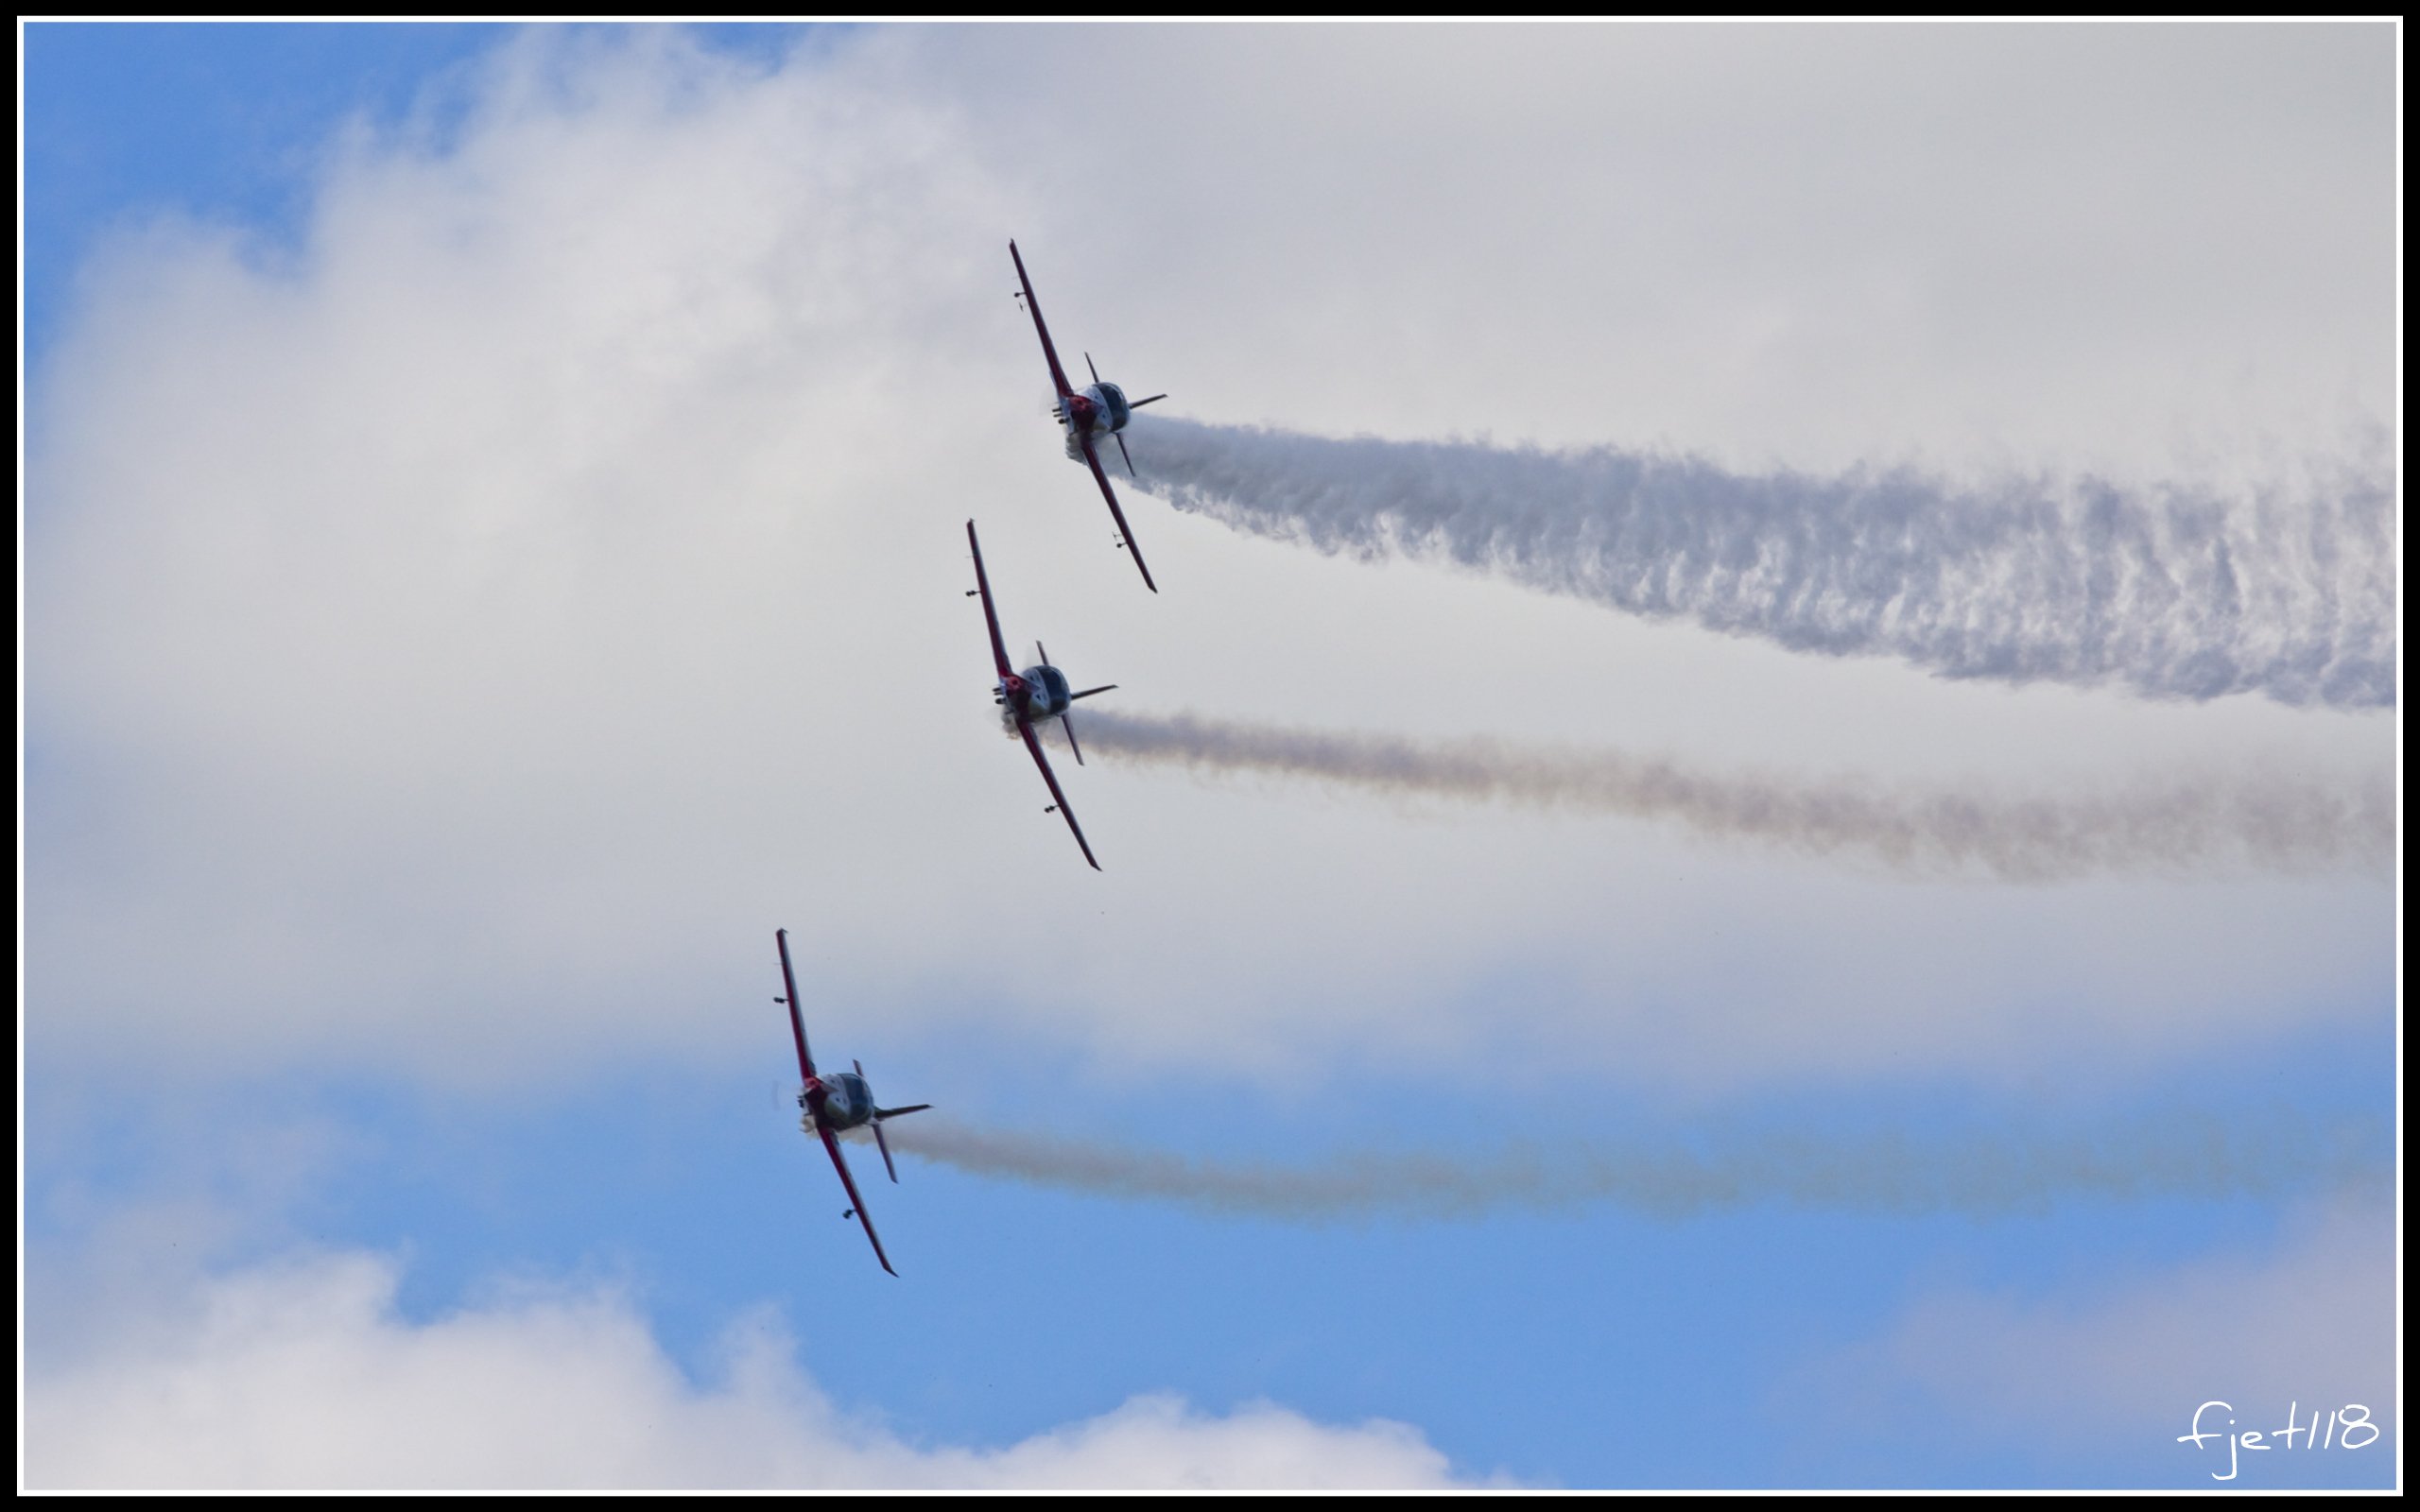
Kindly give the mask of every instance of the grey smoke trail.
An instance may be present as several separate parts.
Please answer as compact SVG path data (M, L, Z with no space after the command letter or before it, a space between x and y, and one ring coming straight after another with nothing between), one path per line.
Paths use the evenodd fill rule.
M2292 705L2391 706L2396 663L2394 485L2388 468L2347 463L2290 499L2273 491L2237 500L2181 487L2133 492L2098 480L2013 480L1964 490L1904 470L1837 476L1735 473L1700 459L1608 449L1561 454L1468 444L1331 438L1153 416L1140 421L1132 450L1144 489L1236 528L1370 558L1394 554L1443 558L1648 616L1679 617L1811 653L1894 655L1946 677L2122 685L2143 696L2204 699L2251 690Z
M1447 1218L1509 1208L1544 1210L1603 1201L1667 1217L1764 1203L1867 1211L1993 1213L2039 1209L2062 1198L2213 1197L2383 1182L2379 1130L2351 1124L2322 1132L2290 1109L2224 1122L2201 1114L2168 1114L2068 1136L2037 1131L1967 1132L1918 1139L1886 1136L1832 1138L1749 1133L1625 1148L1600 1145L1549 1151L1512 1146L1481 1158L1365 1151L1305 1166L1193 1160L1170 1153L919 1118L886 1125L893 1149L966 1172L1112 1197L1156 1200L1236 1215L1310 1222L1387 1216Z
M1548 752L1479 740L1443 743L1087 708L1079 736L1088 749L1117 761L1180 765L1198 771L1255 771L1316 778L1374 790L1569 808L1675 822L1703 833L1858 859L1914 873L1977 870L2006 881L2047 882L2105 872L2247 868L2291 871L2364 868L2383 873L2392 862L2394 830L2393 774L2383 770L2332 783L2260 773L2221 776L2179 771L2103 795L2050 798L1953 791L1887 790L1868 783L1691 772L1665 760L1620 751Z

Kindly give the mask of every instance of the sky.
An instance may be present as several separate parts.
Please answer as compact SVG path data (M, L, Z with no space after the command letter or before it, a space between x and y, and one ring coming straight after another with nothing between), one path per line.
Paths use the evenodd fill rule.
M29 24L21 27L21 1486L2377 1487L2400 1485L2399 32L2391 26L564 26ZM788 930L817 1054L931 1111L892 1125L901 1181L849 1146L897 1279L878 1269L798 1115L773 931ZM1161 591L1145 590L1049 418L1052 391L1004 244L1015 236L1063 355L1146 394L1120 497ZM964 526L975 520L1011 651L1044 641L1090 700L1053 760L1102 869L1088 868L995 711Z

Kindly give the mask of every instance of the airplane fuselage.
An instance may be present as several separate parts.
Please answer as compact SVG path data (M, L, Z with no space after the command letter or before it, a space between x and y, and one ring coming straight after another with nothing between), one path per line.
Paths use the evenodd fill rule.
M1002 679L996 686L995 700L1003 704L1011 713L1029 721L1043 721L1063 714L1073 702L1067 679L1058 668L1039 663Z
M825 1127L836 1131L859 1126L872 1121L877 1108L865 1078L854 1073L838 1073L828 1078L818 1075L804 1083L799 1099L805 1114L801 1123L809 1134Z
M1068 456L1080 460L1082 438L1105 438L1122 430L1131 419L1132 410L1120 386L1099 382L1063 399L1057 413L1065 430Z

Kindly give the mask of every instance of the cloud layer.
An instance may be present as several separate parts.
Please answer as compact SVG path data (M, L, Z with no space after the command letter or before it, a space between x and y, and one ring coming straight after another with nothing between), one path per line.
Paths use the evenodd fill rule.
M2114 1128L2079 1140L1791 1143L1268 1165L1190 1158L1246 1076L1303 1089L1500 1084L1551 1108L1664 1109L1708 1088L1899 1101L1910 1085L2121 1105L2142 1079L2249 1062L2390 1035L2396 899L2374 876L2161 874L2330 864L2397 738L2359 691L2376 597L2357 551L2377 517L2291 467L2394 403L2394 51L2360 28L1453 27L862 28L735 60L663 27L520 34L401 129L349 131L316 160L291 235L174 220L130 229L94 267L27 403L26 1040L39 1087L317 1089L354 1138L392 1138L390 1079L539 1106L501 1151L466 1126L420 1189L346 1188L344 1232L404 1233L437 1263L626 1244L731 1301L799 1284L786 1250L737 1282L692 1194L702 1087L788 1074L769 932L792 927L819 1045L959 1108L1141 1087L1152 1146L1090 1148L998 1130L931 1153L1002 1177L1288 1220L1586 1200L1673 1212L1799 1204L1856 1254L1754 1253L1703 1319L1834 1323L1800 1279L1874 1294L1873 1225L1830 1212L2016 1211L2088 1194L2173 1239L2162 1197L2273 1197L2340 1175L2326 1142ZM752 1317L701 1371L613 1290L502 1284L442 1316L412 1313L390 1260L346 1251L197 1278L98 1263L27 1282L26 1474L55 1484L1441 1485L1458 1473L1414 1429L1279 1407L1192 1408L1150 1356L1020 1350L1100 1394L939 1447L847 1410L872 1314L826 1319L802 1351ZM1007 236L1020 237L1063 341L1228 433L1361 435L1533 438L1419 456L1547 482L1372 539L1510 576L1305 550L1130 492L1164 595L1143 594L1046 421L1030 327L1008 298ZM1535 772L1536 809L1374 803L1296 783L1196 785L1101 760L1069 790L1110 871L1085 872L1021 754L994 740L961 521L977 514L1011 623L1140 700L1246 713L1257 731L1400 730L1402 745L1310 744L1463 793L1511 791L1446 756L1476 728L1515 751L1669 751L1675 770L1770 779L1643 789L1687 824L1574 825L1561 804L1607 801L1601 772ZM1551 1467L1553 1413L1601 1441L1613 1349L1576 1348L1555 1376L1482 1327L1430 1400L1478 1404L1459 1425L1377 1399L1459 1446L1478 1422ZM1994 1298L1910 1333L1884 1378L1960 1390L1961 1348L2060 1339L2032 1374L2046 1398L2100 1332L2150 1352L2181 1339L2148 1287L2102 1312ZM206 1150L289 1160L222 1119L162 1117L37 1173L60 1208ZM1634 1257L1576 1252L1568 1280L1497 1299L1558 1346ZM1707 1391L1698 1330L1650 1316L1705 1280L1686 1229L1628 1335L1690 1364L1669 1384ZM2275 771L2131 828L2094 805L2158 771ZM1669 482L1728 535L1673 539L1668 581L1632 569ZM1893 829L1941 870L1875 874L1721 834L1801 833L1890 865ZM1411 1251L1297 1232L1355 1258L1292 1297L1311 1317ZM2362 1306L2393 1291L2367 1263L2298 1274ZM1165 1313L1164 1268L1106 1275L1099 1296ZM1734 1394L1673 1442L1721 1467ZM592 1189L567 1164L608 1128L630 1155ZM1997 582L2047 518L2076 548ZM2147 1229L2119 1222L2059 1259L2094 1267ZM1193 1400L1227 1407L1239 1390L1186 1349ZM585 1125L543 1112L565 1084L609 1103ZM210 1228L176 1211L144 1231L185 1254ZM1958 793L2038 795L2048 810L1941 807ZM1968 885L1989 866L2071 879L2025 888ZM1030 1301L991 1246L949 1249ZM220 1237L248 1256L286 1242L259 1222ZM1976 478L2107 478L2010 495ZM1658 1387L1645 1421L1708 1400Z
M1384 1420L1332 1427L1267 1402L1207 1415L1170 1396L1141 1396L1104 1415L998 1448L918 1445L836 1407L800 1368L788 1338L763 1316L731 1329L716 1380L694 1382L666 1354L629 1300L608 1292L530 1288L424 1323L396 1312L397 1266L375 1254L313 1254L195 1282L146 1329L118 1334L101 1353L28 1376L24 1405L25 1484L35 1488L1410 1488L1457 1485L1451 1466L1412 1428Z
M2193 704L1916 678L1881 660L1813 657L1452 574L1386 570L1271 545L1137 496L1134 518L1167 593L1143 594L1044 416L1031 327L1010 299L1013 232L1070 347L1117 349L1205 415L1281 403L1303 425L1443 431L1427 385L1464 373L1458 352L1401 349L1395 294L1461 291L1477 242L1401 238L1384 205L1277 265L1251 235L1211 257L1184 233L1205 190L1138 178L1133 226L1093 233L1096 187L1027 152L1034 85L1111 41L1081 32L875 31L781 64L718 58L668 32L531 34L465 76L458 116L332 145L290 243L172 219L128 235L91 271L29 418L26 623L28 1037L116 1066L351 1062L441 1078L544 1076L596 1057L748 1055L770 928L791 926L842 1042L979 1022L1088 1058L1249 1068L1287 1057L1434 1055L1508 1040L1652 1085L1893 1069L2001 1068L2238 1038L2372 1001L2390 904L2370 876L2281 875L2343 839L2342 809L2294 796L2368 791L2392 745L2385 721L2245 697ZM1787 799L1844 772L1841 793L2042 795L1942 866L2096 879L2018 896L1857 876L1674 824L1602 837L1550 812L1413 815L1275 787L1209 789L1101 763L1068 788L1107 875L1085 874L1027 763L985 734L989 673L962 538L978 515L1011 639L1040 636L1089 682L1279 728L1398 730L1428 751L1478 727L1517 747L1668 751L1681 771L1756 774L1774 788L1660 790L1722 833L1809 823L1887 865L1907 810ZM1441 42L1329 30L1135 31L1119 36L1187 88L1115 84L1141 107L1232 113L1236 79L1317 77L1312 59L1368 47L1351 86L1409 124ZM1490 129L1530 134L1473 159L1423 160L1476 192L1513 193L1497 165L1574 137L1522 84L1583 55L1636 77L1678 30L1491 36ZM2108 846L2067 821L2150 767L2277 770L2278 825L2230 787ZM1409 150L1392 131L1229 182L1254 224L1301 230L1330 172L1404 173ZM1603 344L1560 345L1527 286L1505 294L1530 356L1491 366L1523 414L1595 387ZM1720 260L1667 292L1711 312L1773 290ZM1782 407L1705 400L1739 447L1783 443ZM1674 236L1719 243L1737 229L1656 177ZM1760 55L1698 62L1783 90L1806 69ZM2153 394L2169 359L2087 347ZM1840 252L1792 305L1863 289ZM1572 289L1640 285L1553 263L1534 269ZM1662 107L1701 135L1720 126L1686 90ZM1870 442L1881 405L1811 428ZM2175 878L2235 857L2266 876ZM1225 140L1201 122L1148 150ZM1441 334L1477 317L1427 303ZM1536 993L1481 990L1517 971Z
M2143 1469L2145 1484L2212 1488L2230 1469L2228 1412L2212 1412L2201 1426L2222 1436L2200 1447L2178 1443L2203 1401L2229 1402L2236 1431L2279 1429L2292 1408L2300 1424L2359 1402L2382 1434L2363 1449L2321 1448L2297 1438L2233 1456L2240 1488L2392 1485L2399 1420L2392 1303L2396 1267L2391 1209L2374 1201L2317 1201L2293 1209L2279 1241L2260 1252L2226 1248L2168 1267L2136 1269L2045 1297L2015 1289L1940 1288L1912 1298L1887 1334L1822 1365L1819 1422L1870 1446L1941 1431L2019 1446L2053 1477L2066 1465L2117 1451Z

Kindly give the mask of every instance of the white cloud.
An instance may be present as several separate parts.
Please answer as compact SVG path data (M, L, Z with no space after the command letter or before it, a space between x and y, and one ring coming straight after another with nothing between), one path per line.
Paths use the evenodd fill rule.
M2159 1271L2109 1278L2046 1297L1948 1288L1916 1299L1885 1335L1839 1358L1824 1372L1829 1427L1873 1435L1921 1436L1946 1423L1971 1442L2031 1446L2046 1460L2124 1448L2184 1486L2226 1469L2223 1438L2214 1450L2177 1444L2198 1404L2214 1400L2233 1404L2241 1429L2268 1429L2360 1403L2383 1432L2377 1443L2321 1463L2310 1450L2262 1456L2244 1484L2280 1486L2390 1472L2396 1420L2395 1243L2390 1208L2350 1204L2301 1211L2276 1246L2263 1253L2214 1253ZM2215 1413L2204 1426L2223 1433L2225 1413Z
M1901 455L2139 468L2307 445L2353 405L2375 423L2392 414L2395 65L2393 26L1747 27L1715 24L1440 28L1341 26L936 31L908 41L974 119L1007 123L981 143L1000 168L1041 187L1028 252L1075 243L1107 329L1169 354L1151 371L1217 420L1415 437L1478 433L1567 445L1670 439L1738 461L1822 468Z
M25 1484L35 1488L511 1487L1411 1487L1457 1485L1452 1468L1415 1428L1382 1420L1333 1427L1263 1401L1211 1415L1167 1395L1139 1396L1113 1411L999 1448L930 1446L837 1408L800 1368L791 1345L769 1317L748 1318L729 1331L716 1380L694 1382L666 1354L629 1300L604 1291L530 1290L423 1323L397 1314L397 1266L378 1255L349 1252L303 1256L192 1283L187 1295L67 1365L29 1371L24 1400Z
M1876 113L1832 148L1916 153L1908 177L1862 157L1858 194L1779 193L1835 86L1767 33L1484 33L1477 70L1443 32L973 30L888 31L770 73L647 40L529 37L505 55L447 143L355 141L331 160L299 255L264 266L241 237L170 226L112 254L42 382L27 488L28 1034L37 1046L204 1066L323 1057L447 1077L514 1076L599 1055L780 1053L768 935L787 923L818 982L822 1043L980 1014L1108 1057L1198 1065L1545 1047L1549 1065L1615 1067L1649 1085L1946 1068L1993 1074L2239 1040L2383 1000L2393 900L2364 879L2005 890L1908 887L1634 825L1369 804L1286 787L1200 786L1098 764L1068 789L1108 873L1090 875L992 717L960 522L979 517L1008 627L1137 707L1388 730L1611 743L1725 767L2104 784L2169 761L2240 750L2299 772L2377 768L2392 758L2392 721L1945 686L1887 666L1813 662L1459 577L1317 559L1134 502L1164 595L1143 594L1041 416L1041 371L1001 244L1019 234L1061 340L1202 414L1341 429L1529 428L1550 440L1661 434L1732 454L1927 447L1964 463L2077 426L2071 457L2153 466L2167 448L2113 443L2156 404L2185 426L2375 404L2365 240L2347 233L2367 180L2320 147L2360 139L2359 109L2309 116L2328 55L2295 41L2279 112L2309 149L2271 162L2230 129L2153 211L2096 190L2042 194L2139 265L2035 289L1996 275L1979 316L1945 278L1901 316L1863 270L1938 219L1987 252L2006 183L2054 180L2093 132L1996 143L1996 183L1971 183L1903 128L1941 103L1917 40L1806 42L1855 73ZM2207 239L2226 270L2296 254L2300 343L2232 397L2171 381L2207 357L2180 329L2266 340L2277 303L2237 324L2195 299L2153 320L2118 295ZM2102 130L2156 155L2198 141L2201 90L2260 65L2241 50L2129 74L2066 35L2035 46ZM1931 364L1926 320L1947 308L2028 335L2007 352ZM2290 236L2256 213L2289 180L2314 208ZM1838 325L1870 334L1850 383L1824 364ZM2002 99L2037 82L1942 43ZM1707 337L1772 304L1788 340ZM2015 389L2031 396L2022 424L1965 424ZM1490 987L1513 972L1557 986L1512 1003ZM1063 80L1080 73L1108 93L1071 113ZM2243 206L2197 198L2232 172ZM1774 246L1832 250L1779 269Z

